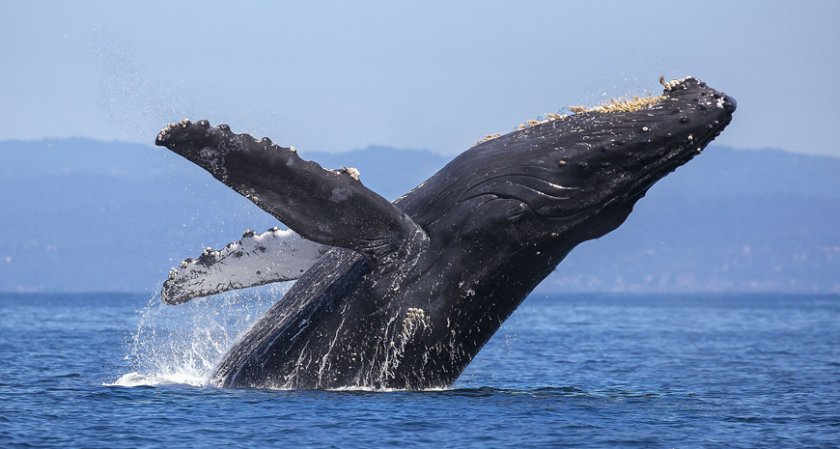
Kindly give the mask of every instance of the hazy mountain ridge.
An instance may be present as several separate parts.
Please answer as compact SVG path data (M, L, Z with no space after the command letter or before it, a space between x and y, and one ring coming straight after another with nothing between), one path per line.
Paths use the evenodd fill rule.
M264 229L277 224L275 220L192 164L162 149L141 145L80 139L0 143L0 291L28 290L77 291L104 290L156 290L169 268L184 258L197 255L204 246L220 246L237 238L245 228ZM580 245L539 288L554 290L706 291L733 291L840 292L840 160L771 150L740 151L711 146L705 153L655 186L622 227L602 239ZM392 199L408 191L444 165L450 158L426 151L373 147L335 154L302 151L302 156L329 168L352 166L359 168L365 185Z

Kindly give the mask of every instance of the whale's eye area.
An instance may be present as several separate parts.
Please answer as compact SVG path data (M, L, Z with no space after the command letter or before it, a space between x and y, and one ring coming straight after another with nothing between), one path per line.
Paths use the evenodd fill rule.
M522 202L511 201L511 204L507 207L506 214L506 220L510 222L518 222L522 220L527 213L529 208L528 205Z

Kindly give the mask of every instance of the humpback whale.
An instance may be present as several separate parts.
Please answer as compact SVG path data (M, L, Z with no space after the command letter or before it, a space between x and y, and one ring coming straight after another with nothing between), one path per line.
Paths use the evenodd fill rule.
M232 132L227 125L212 126L206 121L172 123L160 132L155 141L201 167L286 225L288 230L273 229L261 234L251 231L219 250L210 249L172 270L163 287L162 300L172 304L227 290L293 279L298 281L232 346L215 368L212 380L219 386L306 389L352 387L418 389L450 386L505 320L576 245L615 230L654 183L694 157L730 123L736 101L693 77L663 83L662 95L608 103L594 108L576 107L569 116L553 115L527 123L509 134L489 136L455 158L432 177L392 203L364 186L355 168L329 170L299 157L294 148Z

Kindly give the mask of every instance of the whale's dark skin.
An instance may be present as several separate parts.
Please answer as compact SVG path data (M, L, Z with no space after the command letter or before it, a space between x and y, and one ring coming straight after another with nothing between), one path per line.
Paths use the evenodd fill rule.
M691 77L667 84L660 101L628 112L585 112L539 124L478 144L457 157L431 178L392 204L369 190L347 171L328 171L299 158L293 150L231 132L226 126L212 127L206 122L181 122L162 131L156 142L195 162L308 239L336 247L324 256L230 349L216 369L214 379L219 385L242 387L313 388L361 387L415 389L450 386L521 301L579 244L616 229L655 182L695 156L730 123L736 101Z

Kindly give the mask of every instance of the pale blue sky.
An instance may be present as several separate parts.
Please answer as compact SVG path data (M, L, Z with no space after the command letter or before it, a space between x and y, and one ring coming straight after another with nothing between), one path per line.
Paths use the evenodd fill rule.
M768 147L840 156L836 129L840 120L840 25L840 2L662 1L515 2L300 2L62 2L5 1L0 21L0 140L77 136L151 143L159 128L180 117L230 123L234 130L272 137L276 142L308 150L337 151L379 144L405 148L424 148L447 154L461 152L486 133L511 131L520 121L573 104L597 104L608 97L659 92L658 76L696 75L739 100L735 121L718 142L740 148Z

